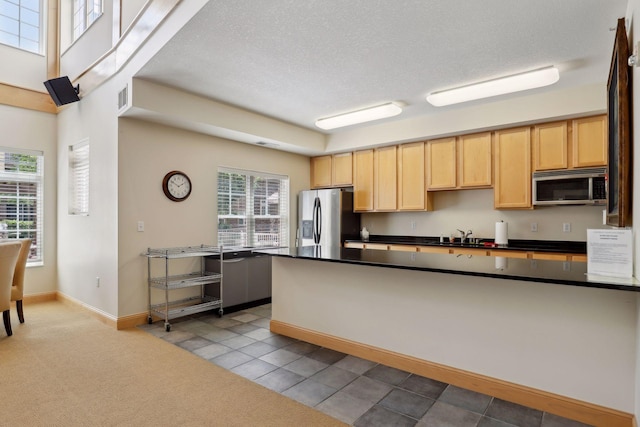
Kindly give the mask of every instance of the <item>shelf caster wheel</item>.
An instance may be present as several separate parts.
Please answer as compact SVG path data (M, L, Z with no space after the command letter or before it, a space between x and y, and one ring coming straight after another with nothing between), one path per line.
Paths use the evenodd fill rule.
M221 319L223 316L223 310L221 307L218 311L218 315Z
M170 324L166 324L165 327L166 332L170 332L171 328L171 325Z
M148 320L147 318L148 324L152 324L153 322L152 317L150 316L148 316Z

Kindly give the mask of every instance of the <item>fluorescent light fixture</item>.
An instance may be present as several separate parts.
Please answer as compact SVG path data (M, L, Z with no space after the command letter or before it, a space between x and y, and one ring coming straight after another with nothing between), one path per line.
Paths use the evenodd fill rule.
M315 125L320 128L327 130L351 125L376 120L396 116L402 112L402 108L394 103L389 103L340 115L327 118L320 119L315 122Z
M435 106L442 106L496 96L551 85L559 80L559 72L557 68L553 66L549 66L531 71L512 75L452 89L431 93L426 98L428 102Z

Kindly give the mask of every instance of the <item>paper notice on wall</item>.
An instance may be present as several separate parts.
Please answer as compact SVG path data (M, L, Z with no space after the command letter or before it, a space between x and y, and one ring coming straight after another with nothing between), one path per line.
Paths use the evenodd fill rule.
M587 254L588 258L587 273L597 275L629 278L633 276L633 245L632 232L630 229L618 230L611 230L589 229L587 232Z

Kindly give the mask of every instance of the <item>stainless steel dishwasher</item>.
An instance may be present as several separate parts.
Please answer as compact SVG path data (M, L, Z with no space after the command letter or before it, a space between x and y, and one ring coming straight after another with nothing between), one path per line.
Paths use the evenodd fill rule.
M271 257L267 255L256 254L249 250L225 250L223 255L225 284L224 289L224 306L227 313L229 307L245 308L251 306L270 302L271 294ZM216 272L220 271L220 259L209 258L206 262L206 270ZM208 291L215 295L216 289L212 286Z

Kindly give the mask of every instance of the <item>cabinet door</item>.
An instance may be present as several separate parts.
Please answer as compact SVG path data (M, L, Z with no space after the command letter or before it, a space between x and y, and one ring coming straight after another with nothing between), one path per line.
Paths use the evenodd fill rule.
M353 184L353 166L352 153L342 153L340 154L333 155L332 162L332 185L337 186L347 186Z
M354 204L354 211L372 211L374 207L373 204L374 192L374 155L373 149L358 151L354 153Z
M432 190L455 189L457 184L456 179L456 137L442 139L425 142L427 160L426 175L427 189Z
M567 121L536 125L534 128L533 153L534 170L539 171L545 170L564 169L568 168L568 132Z
M572 144L573 154L572 159L574 168L583 167L606 166L608 161L608 144L606 116L597 116L588 118L578 119L572 121Z
M325 155L327 156L314 157L310 159L311 165L310 164L311 172L311 188L317 188L330 187L332 184L332 155Z
M429 209L425 188L425 155L424 142L404 144L398 146L398 206L399 210L422 210Z
M492 153L491 132L478 133L480 134L465 135L458 138L458 180L460 188L491 187L492 183L493 157Z
M374 200L374 209L382 211L393 211L397 209L397 146L377 148L374 152L374 179L375 183Z
M495 209L532 208L531 193L531 139L529 127L495 131L495 171L494 204Z
M271 260L271 256L258 256L247 258L248 264L248 302L256 301L263 299L270 298L272 293Z

